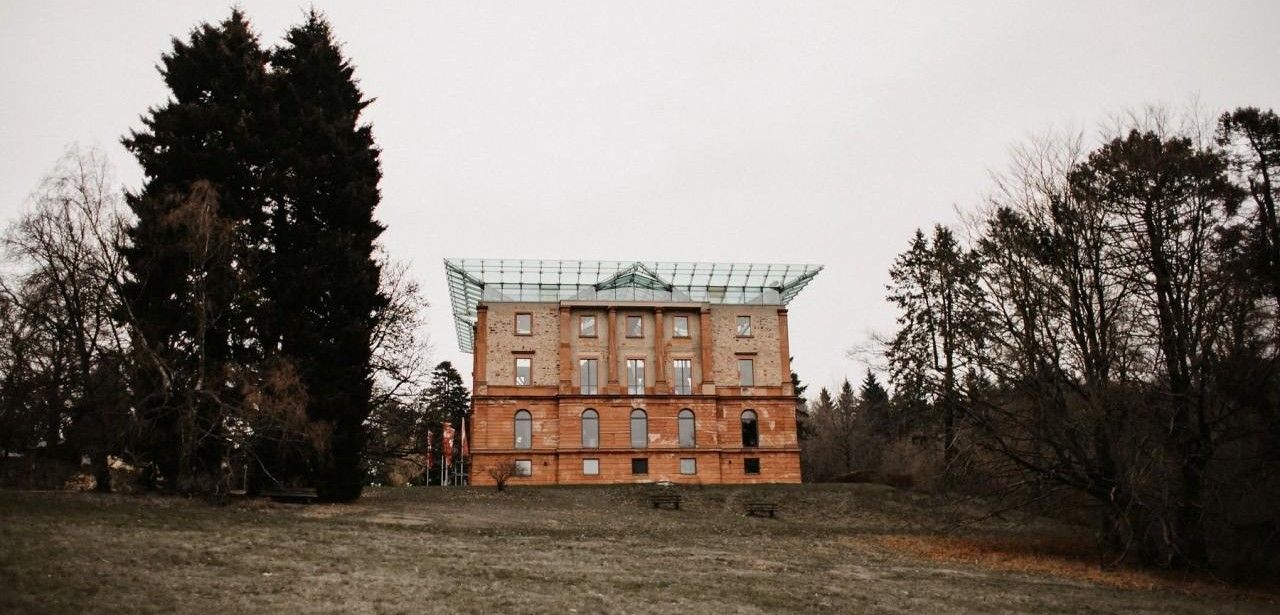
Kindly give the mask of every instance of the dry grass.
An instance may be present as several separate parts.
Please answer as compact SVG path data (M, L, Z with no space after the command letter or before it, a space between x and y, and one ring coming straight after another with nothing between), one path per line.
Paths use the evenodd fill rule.
M1103 572L1092 578L1064 563L1048 569L1021 562L1038 558L1012 548L1019 540L1055 534L1044 525L1005 526L986 521L969 525L995 542L967 542L947 533L956 519L928 497L872 485L688 488L682 511L653 511L642 487L514 488L500 494L490 489L438 488L374 489L356 505L308 506L247 502L219 508L175 498L0 491L0 613L229 613L254 612L385 613L666 613L887 612L892 613L1155 612L1170 615L1210 612L1271 613L1276 603L1222 592L1209 595L1167 586L1116 583ZM760 497L781 503L777 520L743 517L743 503ZM1071 551L1053 556L1070 563Z
M969 565L990 570L1042 575L1130 590L1160 590L1186 594L1239 596L1249 594L1263 600L1275 600L1278 596L1277 591L1243 590L1220 581L1207 574L1178 573L1145 569L1130 565L1110 566L1111 562L1101 560L1093 542L1077 538L1017 535L1012 536L964 537L940 535L888 535L877 537L876 542L880 547L931 561Z

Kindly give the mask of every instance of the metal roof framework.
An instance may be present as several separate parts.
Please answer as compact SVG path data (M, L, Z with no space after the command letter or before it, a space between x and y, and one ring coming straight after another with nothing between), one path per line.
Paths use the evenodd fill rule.
M811 264L717 263L630 261L530 260L447 258L444 262L459 346L463 352L473 352L477 306L481 301L508 302L606 301L613 302L703 302L716 304L763 305L787 305L824 267Z

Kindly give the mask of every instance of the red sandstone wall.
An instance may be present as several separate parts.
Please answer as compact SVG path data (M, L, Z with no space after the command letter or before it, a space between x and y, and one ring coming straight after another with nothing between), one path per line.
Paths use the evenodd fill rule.
M520 303L489 305L477 349L486 384L477 386L472 422L473 484L493 484L486 471L492 464L511 459L530 459L534 475L513 479L512 484L653 482L720 483L800 482L799 457L793 399L782 375L789 377L784 313L775 306L717 306L705 315L694 306L665 306L660 321L651 307L631 306L617 308L617 325L610 329L607 309L595 306ZM608 361L615 365L617 382L625 388L625 359L632 356L646 358L647 396L631 396L608 391ZM584 356L600 359L601 396L578 396L577 359ZM692 358L696 396L670 396L672 358ZM580 414L589 407L600 415L600 448L582 449ZM533 447L523 450L514 449L514 415L523 408L532 414ZM648 419L648 446L634 449L630 445L630 413L635 408L644 409ZM748 408L759 415L759 448L742 449L740 416ZM695 413L695 449L678 447L677 413L686 407ZM533 357L534 386L514 387L511 374L515 354ZM737 387L736 358L750 352L756 363L756 387ZM597 314L598 338L579 338L578 314ZM533 313L534 336L514 336L515 312ZM625 337L625 317L630 314L645 315L644 338ZM672 317L678 313L690 316L691 338L672 338ZM753 336L739 339L732 330L738 313L752 315ZM632 474L631 459L648 458L649 472L640 475ZM599 459L600 475L584 475L582 459ZM696 458L697 474L680 474L680 459ZM744 458L760 459L760 474L745 474ZM716 387L700 387L702 374L716 374ZM662 356L664 386L655 388L659 374L657 359ZM704 372L703 362L710 358L714 365ZM610 341L618 352L610 358Z

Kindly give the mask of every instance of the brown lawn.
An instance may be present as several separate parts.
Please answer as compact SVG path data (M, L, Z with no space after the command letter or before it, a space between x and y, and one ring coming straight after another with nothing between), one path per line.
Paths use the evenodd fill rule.
M956 509L939 507L932 498L872 484L687 488L682 511L652 510L643 487L514 488L503 494L489 489L443 488L372 489L358 504L309 506L244 502L221 508L176 498L0 491L0 613L234 613L245 612L346 613L774 613L778 612L999 613L1047 612L1272 613L1280 609L1273 596L1236 591L1205 579L1187 580L1135 570L1104 572L1078 540L1088 532L1040 521L1011 524L986 521L954 526ZM769 498L782 505L778 520L742 516L746 500Z

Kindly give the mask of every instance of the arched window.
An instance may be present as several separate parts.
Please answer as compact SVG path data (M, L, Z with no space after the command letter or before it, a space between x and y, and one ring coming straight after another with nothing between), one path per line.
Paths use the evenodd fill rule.
M747 410L742 413L741 418L742 447L757 447L759 444L759 436L757 414L752 410Z
M532 445L532 418L530 412L526 410L518 410L515 414L514 424L515 422L515 449L529 449Z
M581 416L581 439L583 448L599 448L599 417L597 412L593 409L586 409Z
M630 432L631 446L635 448L643 448L647 446L648 437L647 428L647 415L644 410L639 409L635 409L631 412L630 419Z
M678 414L678 442L680 447L687 448L691 448L695 446L695 417L693 412L689 409L683 409Z

